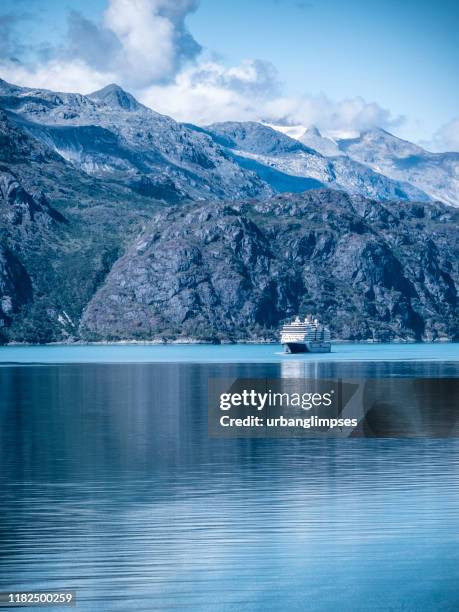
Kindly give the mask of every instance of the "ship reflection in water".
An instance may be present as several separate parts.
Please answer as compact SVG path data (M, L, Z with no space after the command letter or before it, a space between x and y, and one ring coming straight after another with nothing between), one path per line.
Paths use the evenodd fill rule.
M79 610L276 610L382 610L429 611L457 609L459 553L457 527L459 520L459 440L453 438L385 439L372 438L340 439L209 439L207 432L207 383L209 377L357 377L458 378L458 363L311 363L289 361L269 364L115 364L19 366L0 367L0 489L2 513L0 590L75 589ZM427 382L418 388L418 407L436 402L445 407L451 399L449 386L436 385L433 393Z

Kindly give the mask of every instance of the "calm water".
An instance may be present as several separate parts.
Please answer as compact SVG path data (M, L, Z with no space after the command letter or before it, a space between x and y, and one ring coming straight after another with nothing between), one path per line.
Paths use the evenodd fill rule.
M79 610L203 610L422 611L457 610L459 606L459 439L209 439L207 432L207 381L209 376L235 377L320 375L459 377L457 345L357 346L366 356L356 362L346 345L339 345L340 360L284 359L275 353L277 347L248 347L248 362L242 363L240 347L20 347L0 349L0 473L0 589L76 589ZM114 362L159 361L155 363L69 363L72 353L75 360ZM44 365L6 365L23 361Z
M0 347L0 363L135 363L139 362L208 363L247 363L306 362L351 361L355 362L366 361L405 361L409 360L438 361L459 361L459 343L421 343L414 344L334 344L330 354L300 355L285 355L281 345L131 345L19 346Z

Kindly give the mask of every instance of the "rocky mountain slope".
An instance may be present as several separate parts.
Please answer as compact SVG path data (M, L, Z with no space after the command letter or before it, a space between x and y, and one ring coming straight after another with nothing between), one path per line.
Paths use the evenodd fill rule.
M14 87L0 80L0 107L9 113L9 118L23 130L54 150L62 157L91 176L120 184L140 194L169 201L213 197L224 198L261 197L272 194L272 189L253 172L244 169L229 156L208 135L191 129L145 107L116 85L111 85L88 96Z
M142 105L131 95L113 84L89 95L58 93L46 90L18 87L0 80L0 107L6 111L11 121L88 175L119 184L139 194L172 203L188 199L197 200L214 198L236 200L246 197L268 197L276 192L298 192L324 186L382 200L395 199L424 200L437 199L456 206L459 202L458 154L430 154L381 130L367 131L358 139L336 142L324 137L313 127L299 141L258 122L230 122L211 125L204 129L193 125L181 124Z
M6 337L2 331L10 326L14 317L20 313L22 307L31 301L32 293L30 277L24 267L15 255L4 245L0 243L0 341L5 341Z
M336 141L322 135L316 126L311 126L307 129L303 131L305 132L297 139L305 145L312 148L325 156L335 157L344 155Z
M212 203L174 208L159 214L113 267L105 282L85 309L81 323L82 336L91 339L156 338L194 337L204 339L231 339L273 337L282 320L297 313L320 312L322 318L331 328L333 337L356 340L431 339L458 337L457 287L459 282L457 225L459 211L434 203L382 203L329 190L317 190L298 195L279 195L267 200L228 204Z
M45 144L32 137L11 121L6 113L0 112L0 340L35 341L61 340L75 336L78 322L82 310L109 270L112 264L142 225L161 205L157 202L113 185L108 185L78 170Z
M397 181L403 181L421 190L435 200L439 200L454 206L459 206L459 153L455 152L445 153L431 153L419 146L399 138L382 129L377 128L363 131L357 138L332 140L322 136L316 128L310 128L300 139L303 144L316 149L326 155L338 155L348 157L372 169L376 172Z
M240 123L236 122L226 122L208 126L205 131L235 156L239 164L254 171L267 181L278 191L303 191L308 188L316 188L320 185L383 200L393 199L430 200L429 196L421 190L402 180L393 180L352 159L345 155L327 157L303 143L277 131L268 126L253 122ZM266 167L281 174L282 182L278 182L275 175L271 178L266 172ZM309 186L303 185L300 179L309 181Z
M337 338L457 338L457 209L428 201L430 196L409 184L388 178L344 152L357 144L326 143L327 151L318 151L321 135L314 133L314 148L260 124L220 124L206 129L183 125L147 109L116 85L87 96L22 88L0 81L0 341L66 341L90 339L185 337L227 339L272 337L280 321L299 311L321 312ZM344 187L351 197L337 190Z

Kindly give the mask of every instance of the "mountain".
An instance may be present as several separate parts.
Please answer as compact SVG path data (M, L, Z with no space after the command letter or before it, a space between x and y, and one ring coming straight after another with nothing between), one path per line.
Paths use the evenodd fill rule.
M311 126L299 137L299 141L311 148L319 152L323 155L327 157L341 156L344 155L335 141L330 138L323 136L316 126Z
M30 277L24 267L16 256L6 247L0 243L0 294L1 298L0 307L0 339L3 343L6 339L3 330L11 324L14 316L18 315L22 307L30 302L32 293Z
M80 327L82 337L93 340L169 338L240 339L274 338L281 321L297 313L318 312L331 329L333 337L355 340L423 339L458 338L457 285L459 281L457 224L459 211L441 204L388 202L382 203L329 190L316 190L298 194L277 195L265 200L227 204L213 203L175 207L156 215L146 229L117 262L84 311Z
M285 177L291 177L292 186L288 185L286 189L277 188L276 182L271 181L271 186L278 191L304 191L306 187L294 188L299 178L310 181L309 189L324 186L382 200L394 199L429 200L430 198L421 190L405 182L391 179L352 159L345 155L327 157L310 147L266 125L253 122L224 122L211 125L206 128L206 133L210 135L236 159L239 164L254 171L266 181L267 177L265 169L269 168L281 174L283 178L282 187L286 182Z
M259 123L223 123L204 128L182 124L148 109L115 84L87 96L18 87L0 80L0 342L41 342L89 339L185 337L223 339L274 337L278 323L298 310L322 312L337 338L395 338L428 339L457 338L457 209L433 202L424 191L384 175L350 156L363 153L356 143L337 141L340 152L327 157L318 130L301 142ZM402 157L402 152L377 146L378 157Z
M231 199L268 196L273 190L253 172L243 168L207 135L181 124L142 105L115 84L87 96L76 94L56 93L45 90L15 87L0 81L0 108L7 112L10 121L52 149L69 162L89 175L106 181L115 182L145 196L172 201L213 197Z
M121 87L116 84L111 84L89 95L88 98L104 104L114 109L121 109L133 112L146 110L144 109L147 108L142 105L130 94L124 91Z
M459 153L455 152L445 153L431 153L419 146L397 137L382 129L378 128L363 131L358 137L350 138L332 139L322 135L316 127L312 126L299 136L298 140L303 144L329 158L338 156L347 157L361 164L386 177L412 186L420 190L434 200L438 200L453 206L459 206Z
M159 202L136 194L115 184L107 184L86 174L65 160L54 150L25 131L4 112L0 111L0 321L0 339L37 342L75 338L76 326L84 307L125 247L141 229L143 224L163 205Z
M382 174L396 180L406 181L425 192L433 199L439 200L454 206L459 206L459 153L431 153L416 145L396 137L381 128L363 131L358 138L338 140L337 142L340 150L348 156Z
M212 125L205 128L179 123L146 107L115 83L87 96L18 87L0 80L0 105L12 122L87 174L107 182L114 182L141 195L170 202L212 199L238 200L247 197L265 198L276 192L299 192L324 186L382 200L399 199L419 200L443 199L443 192L439 185L430 189L406 172L384 172L371 160L361 160L355 143L335 142L321 136L317 129L312 128L303 135L301 142L260 123L250 122L229 122ZM454 204L454 191L451 185L446 202Z

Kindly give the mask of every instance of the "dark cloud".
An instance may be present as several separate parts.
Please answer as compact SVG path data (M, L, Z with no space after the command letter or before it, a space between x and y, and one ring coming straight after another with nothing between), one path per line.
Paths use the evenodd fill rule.
M109 70L112 66L117 53L121 52L121 45L117 37L109 30L99 26L85 17L77 11L71 11L68 18L68 34L66 46L62 49L62 53L72 58L80 58L90 66L102 71Z
M165 2L158 7L158 14L170 20L174 25L176 43L178 54L177 54L179 63L183 60L194 59L202 50L201 46L190 33L187 28L185 22L186 17L197 9L199 4L199 0L175 0L171 2Z

